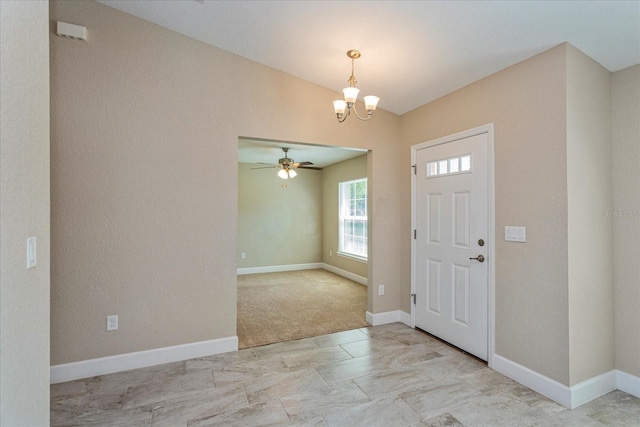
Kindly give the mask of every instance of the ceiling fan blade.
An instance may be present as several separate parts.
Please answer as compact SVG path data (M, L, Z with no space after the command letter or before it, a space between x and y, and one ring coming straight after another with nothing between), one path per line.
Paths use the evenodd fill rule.
M267 169L276 168L279 166L264 166L266 167L262 167L250 168L250 170L263 169Z
M317 167L303 166L299 166L298 169L304 169L317 170L321 170L324 168Z
M304 161L306 162L297 162L293 164L295 166L293 167L308 166L313 165L313 163L308 161Z

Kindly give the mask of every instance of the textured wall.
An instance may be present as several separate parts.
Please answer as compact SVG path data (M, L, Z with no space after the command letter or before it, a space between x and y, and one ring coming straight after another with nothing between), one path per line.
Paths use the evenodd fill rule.
M0 426L45 426L49 424L49 368L50 266L49 243L50 239L49 146L49 71L48 2L0 1L0 8ZM26 270L26 239L33 236L37 237L37 266Z
M614 369L613 233L612 218L602 214L612 207L611 82L611 73L600 65L569 44L567 50L567 166L568 227L569 326L570 344L570 386Z
M323 169L322 185L323 189L323 227L322 234L323 236L322 261L328 264L366 278L367 276L367 263L342 256L337 256L338 246L338 186L339 182L348 181L367 177L367 155L364 155L348 160L330 166ZM334 254L330 256L330 249Z
M374 217L372 250L374 262L369 264L369 279L392 285L400 276L400 214L399 177L386 166L395 161L399 118L381 109L372 121L365 123L352 120L338 124L330 104L336 93L234 55L94 2L52 1L50 18L87 26L89 37L87 44L51 36L52 285L51 361L53 365L111 355L232 336L236 334L236 273L238 198L237 142L239 136L371 149L373 154L369 175L377 184L371 202ZM369 295L369 311L376 313L398 308L401 289L391 285L385 296ZM105 332L105 317L118 313L121 327L115 332Z
M238 245L237 264L239 268L316 263L321 261L322 237L322 171L308 170L299 170L295 179L283 180L277 176L275 168L251 170L256 164L239 163L238 197ZM241 258L241 252L246 252L246 260Z
M410 146L488 123L495 123L495 223L496 235L495 250L496 294L495 298L496 334L495 339L496 353L564 384L569 384L569 353L567 245L566 73L566 45L562 45L506 69L402 116L401 121L403 152L402 165L410 162ZM403 309L407 312L410 289L410 170L408 167L403 177L403 246L403 294L407 297ZM527 242L523 244L504 241L504 225L527 226Z
M615 332L616 368L627 373L640 377L640 300L640 132L640 64L614 73L612 81L613 173L614 198L613 202L615 303Z

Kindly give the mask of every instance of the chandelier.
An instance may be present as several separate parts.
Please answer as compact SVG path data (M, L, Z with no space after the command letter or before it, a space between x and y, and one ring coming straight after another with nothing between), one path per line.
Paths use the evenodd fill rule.
M358 119L365 121L370 119L374 112L379 101L379 97L375 96L364 96L365 109L367 113L367 117L365 118L361 117L357 112L354 105L358 97L359 91L355 86L357 82L354 73L354 63L356 59L360 58L361 54L358 50L348 50L347 55L352 60L352 70L351 75L348 81L349 87L343 88L344 100L337 100L333 101L334 110L337 118L340 123L344 122L350 114L352 110Z

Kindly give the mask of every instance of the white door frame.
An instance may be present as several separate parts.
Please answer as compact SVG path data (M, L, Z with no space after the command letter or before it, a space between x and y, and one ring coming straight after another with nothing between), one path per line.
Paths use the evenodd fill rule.
M488 273L488 323L487 327L488 337L488 366L493 368L493 357L495 353L495 244L496 240L495 225L495 160L494 123L489 124L411 146L411 159L412 165L416 165L416 159L418 150L486 133L488 137L488 162L487 166L488 180L487 194L489 215L487 251L488 257L487 261ZM411 182L411 224L412 234L416 227L416 178L415 167ZM416 294L415 272L416 264L416 240L412 237L411 242L411 293ZM411 299L411 326L415 328L415 305Z

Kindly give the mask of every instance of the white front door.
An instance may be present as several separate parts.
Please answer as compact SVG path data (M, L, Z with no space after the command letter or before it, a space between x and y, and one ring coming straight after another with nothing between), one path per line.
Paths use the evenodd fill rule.
M488 354L488 226L489 222L488 183L488 134L484 133L417 150L416 154L415 213L416 238L415 247L415 291L416 295L415 318L416 326L486 361Z

